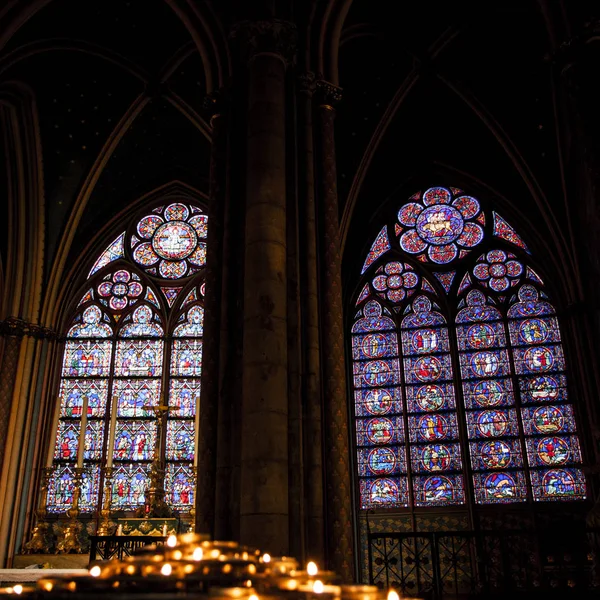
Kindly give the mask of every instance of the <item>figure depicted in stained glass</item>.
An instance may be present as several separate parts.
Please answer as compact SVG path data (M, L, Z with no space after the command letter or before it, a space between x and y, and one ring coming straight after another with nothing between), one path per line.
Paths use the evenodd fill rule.
M551 433L556 433L562 430L564 421L563 414L560 408L552 406L544 406L537 408L533 414L534 420L534 425L538 432L546 434Z
M439 476L433 476L426 479L423 488L424 498L426 502L438 502L443 501L445 502L453 500L454 492L454 487L451 481L447 477Z
M377 358L385 355L387 351L387 340L385 335L381 333L372 333L364 337L362 344L362 348L364 355L370 358Z
M540 440L537 445L537 453L540 459L544 464L551 465L562 465L568 461L570 453L570 449L568 443L563 438L551 437L547 437Z
M493 410L487 410L480 413L477 419L477 423L478 429L482 436L487 437L497 437L502 435L507 431L508 421L506 414L504 412Z
M435 444L433 445L425 446L422 452L422 464L425 470L433 472L436 471L444 471L449 468L451 461L451 457L450 452L447 447L441 444Z
M376 418L368 421L367 428L367 436L370 441L375 444L385 444L389 443L393 436L394 430L392 422L386 418Z
M576 492L575 481L571 473L566 470L559 469L547 472L543 477L542 482L543 492L548 496L568 496L575 495Z
M493 499L510 499L516 497L516 486L514 478L509 473L494 473L486 477L485 482L485 491L486 497Z
M548 335L548 330L546 325L543 320L537 319L527 319L520 324L519 335L523 342L528 343L540 343L545 341Z
M376 475L388 474L394 471L396 463L396 457L393 451L388 448L375 448L369 453L368 462L369 468L372 473Z
M370 493L370 500L372 504L386 504L391 506L398 501L399 498L398 487L394 481L390 479L377 479L371 484Z
M366 407L369 412L374 415L385 414L391 409L392 403L392 398L390 393L387 389L376 388L378 389L368 390L365 396Z
M412 337L412 344L416 352L425 353L434 352L438 347L438 335L436 331L432 329L421 329L414 333Z
M490 406L495 406L501 404L504 398L505 393L501 384L493 380L482 381L476 384L473 390L475 400L481 407Z
M558 395L558 383L553 377L547 376L541 376L529 381L529 391L532 399L538 401L551 401L556 399Z
M487 469L497 469L509 466L511 461L511 448L506 442L499 440L493 440L482 445L480 452L481 459Z
M389 380L391 376L390 367L387 361L376 360L378 361L372 361L366 364L363 376L365 383L370 386L378 386L385 385Z
M442 389L436 385L427 385L420 387L417 393L416 398L418 404L424 411L434 411L438 410L443 406L445 401Z
M471 358L471 365L474 372L481 377L491 377L497 372L499 365L499 360L497 354L495 353L485 351L476 353Z
M483 323L479 323L470 327L467 333L468 341L471 347L476 349L489 347L495 342L495 333L493 328L489 324Z
M551 350L545 347L535 347L526 351L524 355L524 360L527 368L533 371L546 371L550 369L554 361L554 356Z
M429 356L418 359L415 364L415 374L418 379L422 381L432 381L438 379L441 373L441 364L438 358Z
M440 415L432 415L428 414L421 417L418 421L419 433L422 438L427 441L431 441L444 438L446 435L448 426L445 418Z

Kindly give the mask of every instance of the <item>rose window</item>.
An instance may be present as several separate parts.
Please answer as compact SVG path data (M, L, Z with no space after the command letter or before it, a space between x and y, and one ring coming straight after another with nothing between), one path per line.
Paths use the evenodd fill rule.
M129 305L134 305L144 289L137 275L132 274L125 270L120 270L112 274L105 277L104 281L99 284L97 290L99 295L110 308L117 311L125 309Z
M520 277L524 270L522 264L516 260L514 255L500 250L492 250L481 256L473 271L474 276L485 285L497 292L505 291L510 287L518 284Z
M422 196L416 195L410 199L419 201L406 204L398 211L398 220L401 225L396 227L396 231L400 238L399 243L403 250L414 255L423 262L431 261L438 264L446 264L457 258L465 257L468 251L482 241L484 235L483 226L486 220L478 202L474 197L462 194L460 190L452 187L452 193L448 188L436 187L427 190Z
M413 294L419 282L419 278L409 265L398 262L391 262L378 270L372 282L373 286L379 293L380 297L385 297L393 302L399 302L405 298Z
M143 267L149 274L167 279L178 279L197 272L206 262L206 244L204 240L207 235L207 216L201 213L199 209L179 203L175 203L168 206L155 209L153 214L145 216L137 223L136 234L131 236L131 246L134 260Z

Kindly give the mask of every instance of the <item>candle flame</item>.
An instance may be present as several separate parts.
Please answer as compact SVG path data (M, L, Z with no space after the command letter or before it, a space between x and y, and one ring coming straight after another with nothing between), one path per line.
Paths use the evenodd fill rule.
M18 584L13 587L13 591L14 593L19 595L21 594L23 590L23 586L20 584Z
M269 563L271 560L271 556L267 553L265 553L262 558L263 562L265 563Z
M321 594L324 590L324 586L323 582L319 580L315 580L313 584L313 592L317 594Z
M315 562L311 561L307 564L307 565L306 569L309 576L315 576L318 572L318 568Z
M177 543L177 538L175 535L171 535L167 538L166 545L169 547L175 547Z
M91 576L96 577L98 577L101 573L101 567L97 565L96 565L92 567L89 572Z
M398 593L394 590L389 590L388 594L387 595L387 600L400 600L400 597Z
M172 567L169 563L165 563L161 568L161 573L162 575L167 576L171 575L172 571Z
M194 561L201 561L203 557L203 549L200 547L196 547L193 552L192 556Z

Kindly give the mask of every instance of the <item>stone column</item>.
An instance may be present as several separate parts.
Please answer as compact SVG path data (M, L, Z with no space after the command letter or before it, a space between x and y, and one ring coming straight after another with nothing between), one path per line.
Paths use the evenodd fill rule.
M244 44L248 58L248 96L246 166L246 203L243 355L242 442L240 506L240 536L242 543L249 543L275 554L286 554L289 550L287 347L286 200L285 83L287 60L295 44L295 29L289 24L278 21L244 23L237 26L233 34Z
M348 408L347 404L344 341L338 198L334 130L335 109L334 104L341 99L341 89L323 81L317 81L317 111L318 152L317 157L318 181L317 186L318 198L320 278L321 352L322 372L324 444L326 499L326 540L328 567L336 571L346 580L354 580L352 506L349 452Z
M20 350L22 341L26 331L26 323L20 319L12 318L8 318L0 324L0 333L3 337L3 341L0 368L0 474L2 469L11 410L11 405L13 396Z
M306 73L300 76L298 83L298 114L299 118L298 151L299 177L298 181L300 225L302 313L303 321L303 364L304 468L306 512L306 557L323 565L324 555L323 476L322 417L320 363L317 250L315 195L313 121L313 96L315 88L315 79L313 73Z
M211 144L207 255L205 271L205 314L203 344L200 413L200 430L194 433L199 436L199 446L196 509L196 531L214 535L218 416L219 384L219 361L221 298L221 283L223 227L226 182L227 138L226 129L223 124L223 97L216 92L205 99L205 108L211 116L210 122L212 135Z

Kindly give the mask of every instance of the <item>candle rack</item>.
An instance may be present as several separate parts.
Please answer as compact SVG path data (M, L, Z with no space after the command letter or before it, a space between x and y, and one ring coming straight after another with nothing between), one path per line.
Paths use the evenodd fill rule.
M84 549L81 540L81 534L84 526L78 518L80 513L79 507L79 503L81 492L81 487L83 476L85 469L80 466L74 469L72 506L65 512L68 519L65 524L55 523L54 529L57 536L56 553L83 553Z
M113 467L104 467L104 482L103 505L98 515L98 527L95 535L104 536L112 535L112 531L117 525L111 521L112 487Z
M47 511L48 489L50 480L54 471L54 467L46 467L42 469L42 477L39 502L36 512L36 519L35 524L32 530L31 538L24 546L25 553L49 553L51 545L49 538L49 532L50 524L46 521L47 515Z

